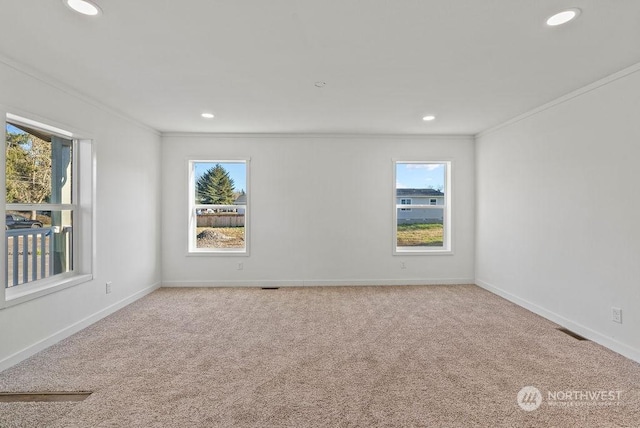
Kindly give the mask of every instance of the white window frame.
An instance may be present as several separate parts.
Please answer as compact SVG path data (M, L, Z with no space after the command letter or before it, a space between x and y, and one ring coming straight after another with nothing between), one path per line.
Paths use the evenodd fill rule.
M450 160L406 160L394 159L392 163L393 169L393 183L392 187L393 207L393 231L392 236L393 242L392 246L393 250L393 255L449 255L453 254L452 241L453 243L452 210L452 166L453 162ZM443 209L443 247L397 247L397 231L398 209L403 210L405 205L398 204L397 187L397 164L441 164L445 166L444 201L444 205L416 204L412 204L412 208L417 209Z
M73 214L73 270L16 286L7 289L4 280L0 290L0 309L10 307L28 301L92 280L95 261L94 227L95 163L95 155L92 139L80 138L75 133L26 117L13 114L0 107L3 133L6 133L7 122L22 124L72 141L72 189L73 199L71 204L7 204L5 192L6 186L6 174L2 174L0 181L3 202L0 208L0 215L5 216L7 209L21 211L55 211L70 210ZM5 244L7 238L3 228L2 246L0 244L0 268L4 279L7 260ZM6 150L0 152L0 168L6 169Z
M188 215L187 226L188 241L187 256L250 256L250 199L251 195L250 184L250 158L228 159L214 159L201 158L197 159L188 159ZM245 191L247 200L245 205L225 205L197 204L195 200L196 192L195 163L207 163L218 164L231 163L245 163L246 169L246 187ZM227 209L230 208L235 209L244 208L244 223L245 244L244 248L196 248L197 240L196 236L197 222L196 210L201 209Z

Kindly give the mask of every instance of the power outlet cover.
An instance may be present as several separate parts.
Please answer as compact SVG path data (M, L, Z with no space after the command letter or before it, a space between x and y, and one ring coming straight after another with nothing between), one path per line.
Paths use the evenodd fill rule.
M621 308L612 307L612 321L618 323L622 323L622 312Z

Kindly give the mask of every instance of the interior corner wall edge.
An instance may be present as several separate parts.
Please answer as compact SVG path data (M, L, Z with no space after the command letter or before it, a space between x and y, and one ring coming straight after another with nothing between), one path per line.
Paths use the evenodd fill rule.
M160 135L136 124L46 81L0 61L0 105L18 110L23 114L31 114L39 120L49 120L58 126L64 124L88 132L95 143L97 171L95 218L97 265L94 280L17 305L0 310L0 368L4 368L39 350L41 344L60 339L74 332L74 327L88 321L92 322L109 313L109 309L138 296L144 291L161 283L160 270ZM112 293L107 295L105 289L105 281L112 281ZM6 261L0 261L0 268L4 271Z
M585 336L637 361L640 354L640 224L640 193L638 189L638 161L640 153L640 72L636 71L593 88L477 138L476 149L476 277L477 283L560 323L571 324ZM622 324L612 322L612 307L622 308Z

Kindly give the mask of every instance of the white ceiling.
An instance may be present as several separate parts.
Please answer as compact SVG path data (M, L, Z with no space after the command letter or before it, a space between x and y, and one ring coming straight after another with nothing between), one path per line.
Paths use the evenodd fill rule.
M88 18L74 13L59 0L0 0L0 54L57 80L159 131L231 132L435 134L475 134L640 61L640 0L164 0L95 0L104 12L99 18ZM581 7L581 17L564 27L546 27L545 18L566 7ZM217 115L212 121L199 117L204 110ZM438 116L432 123L420 120L428 112ZM327 83L322 89L313 85L319 80Z

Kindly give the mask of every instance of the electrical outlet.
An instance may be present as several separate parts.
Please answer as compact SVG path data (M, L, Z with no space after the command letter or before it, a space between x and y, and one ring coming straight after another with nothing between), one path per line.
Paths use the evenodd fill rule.
M406 268L405 262L401 262L401 267L399 268L403 269L407 269Z
M105 290L106 294L110 294L111 292L111 287L112 283L113 282L109 281L104 285L106 285Z
M243 270L244 266L243 262L239 262L237 266L237 270Z
M622 312L621 308L612 307L612 321L618 323L622 323Z

